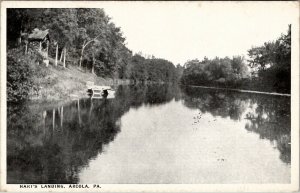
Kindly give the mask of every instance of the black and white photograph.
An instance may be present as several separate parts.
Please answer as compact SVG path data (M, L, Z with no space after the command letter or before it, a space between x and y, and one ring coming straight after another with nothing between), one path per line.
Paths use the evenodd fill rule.
M40 191L44 192L55 191L119 191L179 192L212 191L251 192L262 191L274 192L299 190L299 1L263 1L244 2L236 1L182 1L170 2L148 1L93 1L1 1L1 191Z

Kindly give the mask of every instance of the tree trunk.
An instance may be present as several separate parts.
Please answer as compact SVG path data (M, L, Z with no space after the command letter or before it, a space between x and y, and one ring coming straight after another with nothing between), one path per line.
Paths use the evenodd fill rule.
M22 30L20 30L19 37L19 45L21 45L22 41ZM22 26L19 28L22 29Z
M95 41L99 36L100 35L97 36L93 39L87 42L84 41L83 45L82 46L81 54L80 58L79 67L81 67L82 59L84 50L87 45Z
M95 74L94 68L94 64L93 63L92 70L92 74Z
M18 46L21 45L22 41L22 30L20 30L20 33L18 39L17 37L17 42Z
M47 111L43 111L43 130L45 135L46 131L45 133L46 128L46 121Z
M49 41L47 41L47 45L46 54L46 59L48 59L48 55L49 47Z
M81 67L82 59L82 55L80 56L79 67Z
M56 55L55 62L55 66L57 66L58 60L58 45L57 43L56 50Z
M41 53L42 47L42 45L40 40L39 45L39 50Z
M80 69L81 68L83 56L84 49L85 47L85 42L82 47L80 59L79 64Z
M66 65L65 67L66 54L66 48L64 48L64 57L63 66L65 69Z
M28 47L28 43L26 43L25 46L25 54L27 54Z
M92 74L95 74L94 70L95 62L95 58L93 53L93 57L92 68Z
M61 51L60 62L62 61L63 55L64 50Z

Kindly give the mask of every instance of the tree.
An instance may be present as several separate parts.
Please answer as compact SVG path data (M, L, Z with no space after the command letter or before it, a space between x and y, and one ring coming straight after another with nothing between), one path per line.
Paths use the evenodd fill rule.
M147 59L142 56L132 56L132 52L126 47L125 39L120 28L115 25L105 13L103 9L82 8L78 9L27 9L8 9L8 21L15 25L8 25L7 29L9 34L8 42L15 46L23 31L29 33L35 28L43 30L48 29L50 37L49 57L55 58L54 63L56 67L61 61L64 67L68 64L78 65L81 68L84 63L87 71L88 67L90 71L98 76L117 78L124 78L143 81L171 82L175 80L176 69L171 62L148 55Z
M181 77L181 82L184 84L202 85L221 86L236 86L243 78L247 77L248 69L244 61L243 57L239 56L232 57L232 59L228 57L222 58L217 57L211 60L206 57L201 61L197 60L192 60L187 62L184 67L183 73Z
M291 64L291 25L289 25L287 34L283 34L276 40L272 42L265 42L263 46L255 47L251 48L248 52L250 58L249 62L249 66L250 66L261 81L263 81L271 87L278 91L283 92L290 92Z
M100 35L99 35L94 38L88 41L84 41L82 46L80 58L79 67L81 67L82 59L84 53L84 49L87 48L85 47L94 42L95 42Z
M233 71L234 75L235 73L236 79L247 78L249 75L249 71L247 67L247 65L244 61L244 57L240 56L234 56L232 59L232 63L231 63Z

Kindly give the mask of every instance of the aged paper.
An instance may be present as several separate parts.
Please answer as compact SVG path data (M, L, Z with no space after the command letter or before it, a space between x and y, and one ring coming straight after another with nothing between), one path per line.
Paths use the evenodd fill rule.
M222 2L178 2L62 1L1 1L1 163L0 190L4 192L173 192L290 192L299 190L299 2ZM182 97L176 89L171 97L165 97L168 93L158 87L157 91L133 92L135 96L128 94L122 89L115 90L120 99L116 100L108 98L106 102L89 103L87 99L82 101L78 99L66 102L33 102L32 106L42 112L35 118L29 109L26 120L23 116L8 118L7 88L8 70L7 65L8 45L7 40L12 18L7 18L8 9L18 8L55 9L102 8L112 21L121 31L126 39L125 45L135 53L144 52L140 55L147 59L164 58L174 64L184 66L185 62L198 58L208 58L243 55L248 59L247 53L240 50L263 45L264 42L274 40L282 35L275 30L281 29L281 24L287 27L281 31L283 35L291 24L291 94L263 92L257 97L252 96L255 92L242 91L241 95L222 93L217 94L217 100L206 107L209 102L207 98L215 98L215 94L208 91L199 92L196 99L186 94ZM72 57L66 47L55 47L51 33L48 40L46 34L40 41L40 49L55 54L55 48L61 52L59 64L64 66L60 68L64 73L65 64L63 56ZM56 19L69 20L69 28L64 28L73 33L72 12L66 12L65 17ZM83 42L83 46L77 49L88 52L82 48L97 39L96 35ZM267 118L277 113L287 117L276 121ZM111 85L107 83L96 88L106 90L110 96ZM37 26L30 26L32 30L40 30L39 34L48 33ZM227 105L215 108L220 101L231 101ZM264 120L252 117L251 113L257 115L260 111ZM96 128L104 129L96 137L94 132ZM11 127L19 118L24 123ZM91 119L98 124L84 124ZM77 55L79 63L88 65ZM44 64L52 70L52 62ZM253 123L252 131L246 121ZM77 35L70 37L75 43ZM278 110L276 105L282 102L282 106ZM182 132L185 126L191 130ZM89 22L88 13L84 22ZM85 57L94 57L92 52ZM187 127L189 120L195 121ZM109 127L115 127L120 130L115 131ZM46 18L41 18L41 26ZM143 103L138 101L143 96ZM57 30L61 27L58 21ZM269 39L263 39L269 34ZM266 130L260 131L261 126ZM89 84L95 84L89 80ZM259 110L260 104L263 110Z

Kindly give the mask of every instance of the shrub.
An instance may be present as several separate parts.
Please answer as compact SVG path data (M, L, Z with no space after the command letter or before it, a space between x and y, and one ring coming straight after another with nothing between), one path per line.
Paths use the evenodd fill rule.
M34 61L32 57L32 56L23 54L21 49L13 49L8 51L7 56L7 102L12 102L14 103L23 101L27 99L29 94L30 90L33 89L33 77L32 79Z

